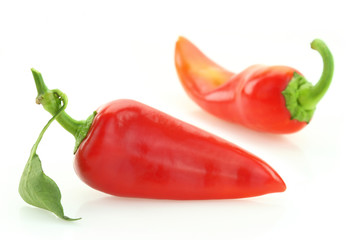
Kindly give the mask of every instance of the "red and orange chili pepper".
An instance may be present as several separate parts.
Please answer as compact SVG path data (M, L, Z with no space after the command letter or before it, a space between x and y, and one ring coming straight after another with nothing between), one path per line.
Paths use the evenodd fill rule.
M180 81L190 98L206 111L222 119L240 124L257 131L283 134L296 132L305 127L311 120L317 104L326 92L332 80L334 66L332 55L323 41L316 39L311 43L311 47L319 52L323 59L324 66L322 75L315 87L305 79L300 72L293 68L285 66L276 66L254 65L237 74L229 71L218 65L201 52L197 47L184 37L180 37L176 43L175 54L175 65Z

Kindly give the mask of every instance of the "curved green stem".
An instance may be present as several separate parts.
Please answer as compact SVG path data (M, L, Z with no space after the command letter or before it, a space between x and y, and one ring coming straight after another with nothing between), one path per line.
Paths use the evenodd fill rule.
M42 104L45 109L53 116L56 114L61 106L60 98L62 99L64 104L67 105L68 99L64 93L57 89L53 90L49 90L45 84L43 79L41 73L36 70L32 68L31 70L34 78L38 94L36 99L36 103ZM84 121L78 121L69 116L64 110L62 113L58 115L56 119L60 124L60 125L74 136Z
M68 97L61 91L57 89L49 90L44 82L44 81L40 72L32 68L31 70L34 78L38 94L36 99L36 103L41 104L53 117L57 114L61 107L61 101L67 107ZM88 119L79 121L74 119L68 115L64 110L56 117L57 122L65 129L75 137L76 143L74 153L81 142L86 136L94 117L96 113L90 115Z
M323 41L319 39L315 39L311 44L311 48L317 51L321 54L323 61L323 70L322 75L319 80L314 86L304 89L300 91L298 99L299 103L303 108L308 109L314 109L317 104L322 98L330 86L333 75L334 68L334 64L333 57L330 51L326 45Z
M325 94L331 83L333 74L334 66L333 57L330 51L326 45L323 41L319 39L315 39L311 44L312 49L317 50L321 54L323 61L323 71L321 76L318 82L314 86L309 82L301 75L295 72L292 78L285 89L282 92L286 102L286 106L290 113L292 119L300 121L309 123L314 113L317 104Z

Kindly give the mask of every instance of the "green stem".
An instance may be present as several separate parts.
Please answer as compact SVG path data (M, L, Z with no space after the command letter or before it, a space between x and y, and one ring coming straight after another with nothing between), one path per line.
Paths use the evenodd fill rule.
M333 75L334 68L334 64L333 57L330 51L326 45L323 41L319 39L315 39L311 44L311 48L317 51L321 54L323 61L323 71L319 81L313 86L308 88L302 89L299 94L298 101L301 106L305 109L315 109L316 105L322 98L330 86Z
M32 68L31 70L34 78L38 94L36 99L36 103L41 104L47 112L48 111L54 117L59 111L61 107L62 103L66 106L68 101L66 94L57 89L49 90L45 84L43 79L41 73L36 70ZM76 141L74 153L79 145L86 136L94 117L96 113L94 112L88 119L79 121L74 119L68 115L64 110L56 117L57 122L65 129L75 137Z
M45 109L53 116L56 114L61 106L60 97L67 106L68 97L64 93L57 89L53 90L49 90L45 84L43 79L41 73L34 69L31 69L35 82L38 94L36 101L38 104L42 104ZM78 121L69 116L64 110L62 113L58 115L56 119L60 124L60 125L74 136L75 136L77 132L80 127L86 121Z

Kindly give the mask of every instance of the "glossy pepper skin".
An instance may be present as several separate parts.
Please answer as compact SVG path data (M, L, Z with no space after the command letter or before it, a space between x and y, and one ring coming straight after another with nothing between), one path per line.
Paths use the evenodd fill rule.
M331 53L323 42L317 39L313 41L312 47L320 52L324 61L324 69L323 74L317 85L313 86L307 82L300 72L293 68L285 66L254 65L237 74L231 72L218 65L207 57L194 45L184 37L180 37L176 43L175 54L175 65L181 83L188 95L202 108L208 112L222 119L240 124L257 131L282 134L297 132L308 124L314 112L316 104L325 93L331 82L333 71L333 61Z
M75 155L75 169L80 178L87 184L93 188L109 194L120 196L163 199L177 199L181 200L190 199L222 199L251 197L285 190L285 184L278 174L262 160L231 143L141 103L131 100L118 100L109 103L99 108L87 135L80 145Z

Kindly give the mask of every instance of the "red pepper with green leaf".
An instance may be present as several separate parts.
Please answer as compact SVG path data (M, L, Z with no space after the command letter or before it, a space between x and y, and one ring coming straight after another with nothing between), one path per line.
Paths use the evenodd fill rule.
M235 145L218 137L148 106L132 100L118 100L105 104L85 120L81 121L74 120L65 111L67 104L67 96L59 90L49 90L46 86L39 71L32 69L38 93L37 101L53 116L42 131L32 150L20 181L19 192L21 196L27 203L51 211L61 218L67 220L75 220L65 216L60 202L61 195L56 183L43 172L41 162L36 152L39 143L45 131L55 119L69 132L74 136L76 141L74 166L77 174L84 182L93 188L106 193L119 196L165 199L176 199L183 200L243 198L284 191L286 187L280 176L265 162Z
M236 74L225 69L211 60L186 38L180 37L176 43L175 54L175 65L180 81L190 98L206 111L222 119L240 124L256 131L282 134L297 132L306 126L311 120L317 104L325 94L331 82L334 68L333 59L331 52L323 41L315 39L310 46L321 54L324 66L321 78L314 86L306 80L300 72L293 68L285 66L276 66L254 65L249 67L240 73Z

